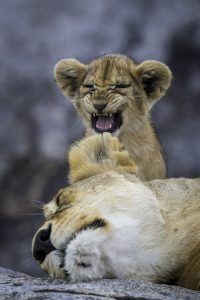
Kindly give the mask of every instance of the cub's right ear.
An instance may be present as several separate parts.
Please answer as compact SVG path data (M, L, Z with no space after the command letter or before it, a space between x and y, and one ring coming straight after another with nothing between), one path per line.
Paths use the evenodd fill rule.
M63 91L65 95L69 97L74 98L77 92L86 73L87 66L75 59L62 59L55 65L54 72L55 79L58 85Z

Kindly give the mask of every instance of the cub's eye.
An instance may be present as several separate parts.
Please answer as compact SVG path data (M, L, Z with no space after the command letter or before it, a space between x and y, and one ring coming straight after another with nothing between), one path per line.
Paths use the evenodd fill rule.
M123 89L124 88L130 87L130 83L119 83L115 85L115 88Z
M88 84L83 84L83 87L90 89L94 89L94 84L90 83L86 83Z

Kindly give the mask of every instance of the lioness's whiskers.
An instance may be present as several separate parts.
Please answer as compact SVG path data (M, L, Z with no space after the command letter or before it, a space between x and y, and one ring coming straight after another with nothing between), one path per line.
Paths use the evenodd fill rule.
M19 213L18 215L18 213L15 215L20 216L30 216L43 215L43 213L29 213L31 214L27 213Z
M38 208L42 210L44 205L44 203L38 200L33 200L31 205L34 207Z
M25 249L21 250L22 253L31 254L32 253L30 248Z
M24 259L25 260L21 262L20 265L20 266L25 267L32 265L34 262L34 261L33 257L28 257Z
M39 200L32 200L31 201L33 204L37 204L41 206L43 206L45 203Z

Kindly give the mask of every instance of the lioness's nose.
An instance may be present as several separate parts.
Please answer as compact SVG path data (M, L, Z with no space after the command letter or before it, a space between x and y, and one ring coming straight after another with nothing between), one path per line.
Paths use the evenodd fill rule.
M94 104L94 107L99 111L97 112L102 112L105 107L106 107L107 103L103 103L101 104Z
M46 229L40 230L37 234L35 238L33 249L33 254L34 258L42 263L44 260L47 254L48 254L52 251L56 249L55 248L52 244L50 240L51 229L51 225L48 225L50 226Z

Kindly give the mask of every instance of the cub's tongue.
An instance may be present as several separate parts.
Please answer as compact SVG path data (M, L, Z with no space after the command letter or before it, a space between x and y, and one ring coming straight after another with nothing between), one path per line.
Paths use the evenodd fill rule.
M114 123L114 118L113 114L110 118L110 116L100 116L102 115L98 116L98 118L96 122L96 126L99 130L106 131L107 131L112 128L112 127Z

